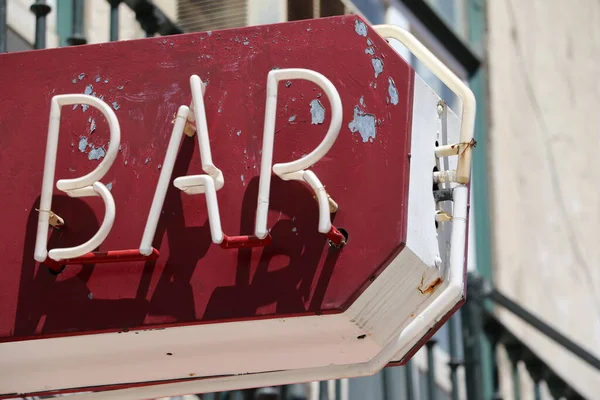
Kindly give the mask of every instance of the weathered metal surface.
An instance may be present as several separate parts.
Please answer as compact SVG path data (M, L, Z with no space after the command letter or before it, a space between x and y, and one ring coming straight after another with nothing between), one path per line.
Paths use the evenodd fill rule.
M373 280L405 243L413 71L384 40L354 16L304 22L4 55L0 56L0 79L3 95L0 101L0 179L4 228L0 248L4 263L0 289L0 341L47 336L230 320L339 312ZM154 244L161 254L156 262L71 266L55 277L32 259L51 98L55 94L90 92L113 106L122 128L121 151L103 182L110 187L117 206L117 218L111 233L99 251L138 248L172 127L171 122L179 104L190 104L189 75L197 74L208 83L205 98L214 163L225 173L225 187L218 192L224 231L231 234L253 233L264 114L266 75L272 68L307 67L326 75L334 84L342 97L344 113L342 130L330 153L312 168L340 207L332 222L349 233L349 243L341 250L329 248L326 236L317 232L317 206L311 191L302 185L272 178L270 222L272 243L264 248L230 250L211 244L205 201L201 196L186 196L173 187L169 188ZM312 150L322 139L330 119L329 104L313 84L294 80L280 87L275 140L275 162L292 160ZM105 121L94 109L77 106L63 109L56 178L70 178L88 173L103 157L109 138ZM70 198L56 190L52 210L65 219L65 228L51 232L49 248L79 244L95 233L104 214L101 200ZM172 178L202 171L195 138L184 138Z

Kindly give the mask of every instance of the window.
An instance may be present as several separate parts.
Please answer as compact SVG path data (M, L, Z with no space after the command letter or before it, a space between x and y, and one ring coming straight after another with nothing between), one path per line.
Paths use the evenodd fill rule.
M466 42L469 42L468 31L468 23L467 0L425 0L426 3L435 10L440 17L447 23L460 38Z

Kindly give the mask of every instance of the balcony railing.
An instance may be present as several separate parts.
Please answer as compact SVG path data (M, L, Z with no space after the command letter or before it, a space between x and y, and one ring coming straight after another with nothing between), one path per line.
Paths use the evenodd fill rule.
M106 40L115 41L119 39L119 5L123 3L133 10L137 21L148 37L156 35L167 35L183 33L182 29L172 21L155 5L149 0L107 0L111 8L109 23L110 27L110 33ZM33 49L42 49L46 48L47 17L52 14L52 7L44 0L36 0L30 7L30 11L35 15L35 39L33 45ZM85 0L73 0L71 34L67 40L68 45L79 45L87 43L84 32L84 12ZM0 54L7 51L8 27L7 22L7 0L0 0Z

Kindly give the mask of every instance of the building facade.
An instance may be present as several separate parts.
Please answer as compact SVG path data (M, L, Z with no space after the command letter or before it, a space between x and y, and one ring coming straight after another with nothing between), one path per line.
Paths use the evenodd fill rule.
M6 0L6 51L18 51L70 45L76 39L91 43L142 38L162 34L262 24L346 13L360 13L373 24L392 23L409 29L474 89L478 102L475 157L472 188L470 273L491 285L594 356L600 358L600 272L595 262L599 247L595 245L593 230L600 218L594 209L600 202L594 180L598 162L594 153L599 141L594 122L600 118L600 84L593 79L600 67L600 3L593 0L579 0L576 5L558 0L504 1L466 0L232 0L213 1L167 0L141 1L59 0L42 1ZM491 303L486 309L496 324L473 328L473 314L468 306L436 333L434 342L420 350L407 366L389 368L372 377L265 389L251 395L318 399L497 399L560 398L600 398L600 372L504 308ZM397 49L416 69L456 112L461 108L458 99L400 45ZM36 35L36 21L31 5L45 2L51 9L45 20L43 47ZM535 356L513 355L514 344ZM532 359L544 370L552 373L535 374ZM226 394L231 398L248 398L246 392ZM223 394L208 394L202 398L221 398ZM152 4L151 12L139 5ZM502 341L509 335L514 342Z
M600 272L596 262L599 250L592 231L600 218L595 212L600 196L595 188L593 172L600 163L592 151L598 146L600 135L592 128L600 117L595 110L600 104L600 85L587 79L600 69L600 4L592 0L567 3L559 1L488 1L488 61L490 94L489 155L491 161L490 184L494 284L508 296L596 355L600 357ZM600 374L579 359L503 310L497 310L503 322L586 398L600 398Z

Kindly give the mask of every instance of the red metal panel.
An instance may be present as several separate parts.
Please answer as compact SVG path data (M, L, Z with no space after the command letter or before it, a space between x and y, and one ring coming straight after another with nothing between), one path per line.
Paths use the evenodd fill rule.
M156 326L332 312L342 311L402 247L405 242L413 71L386 42L353 15L312 21L49 50L0 55L0 188L4 230L0 235L0 251L3 261L0 283L0 341ZM55 277L32 259L51 97L57 94L90 92L113 106L122 128L121 151L103 182L111 185L117 208L117 221L100 251L138 248L177 108L191 101L188 78L195 73L208 83L205 97L214 163L225 173L225 187L218 192L224 232L229 235L253 234L265 101L266 76L270 69L289 67L310 68L327 76L340 92L344 109L343 129L329 154L312 168L341 207L332 222L349 233L349 243L341 250L329 248L326 236L317 232L317 205L306 186L272 178L269 223L273 243L264 248L224 249L211 243L204 197L184 195L173 186L169 189L153 246L161 252L157 261L71 266ZM329 120L329 103L312 83L295 81L281 85L278 106L274 162L292 160L312 150L324 136ZM108 132L103 117L93 109L63 108L56 178L71 178L87 173L100 161L93 159L107 146ZM67 221L64 229L52 232L48 248L76 245L93 236L104 216L100 199L73 199L56 190L52 210ZM202 172L195 138L184 138L172 177ZM360 120L374 123L376 135L365 140L355 128ZM326 109L324 122L311 113L311 104ZM398 92L397 103L389 91Z

